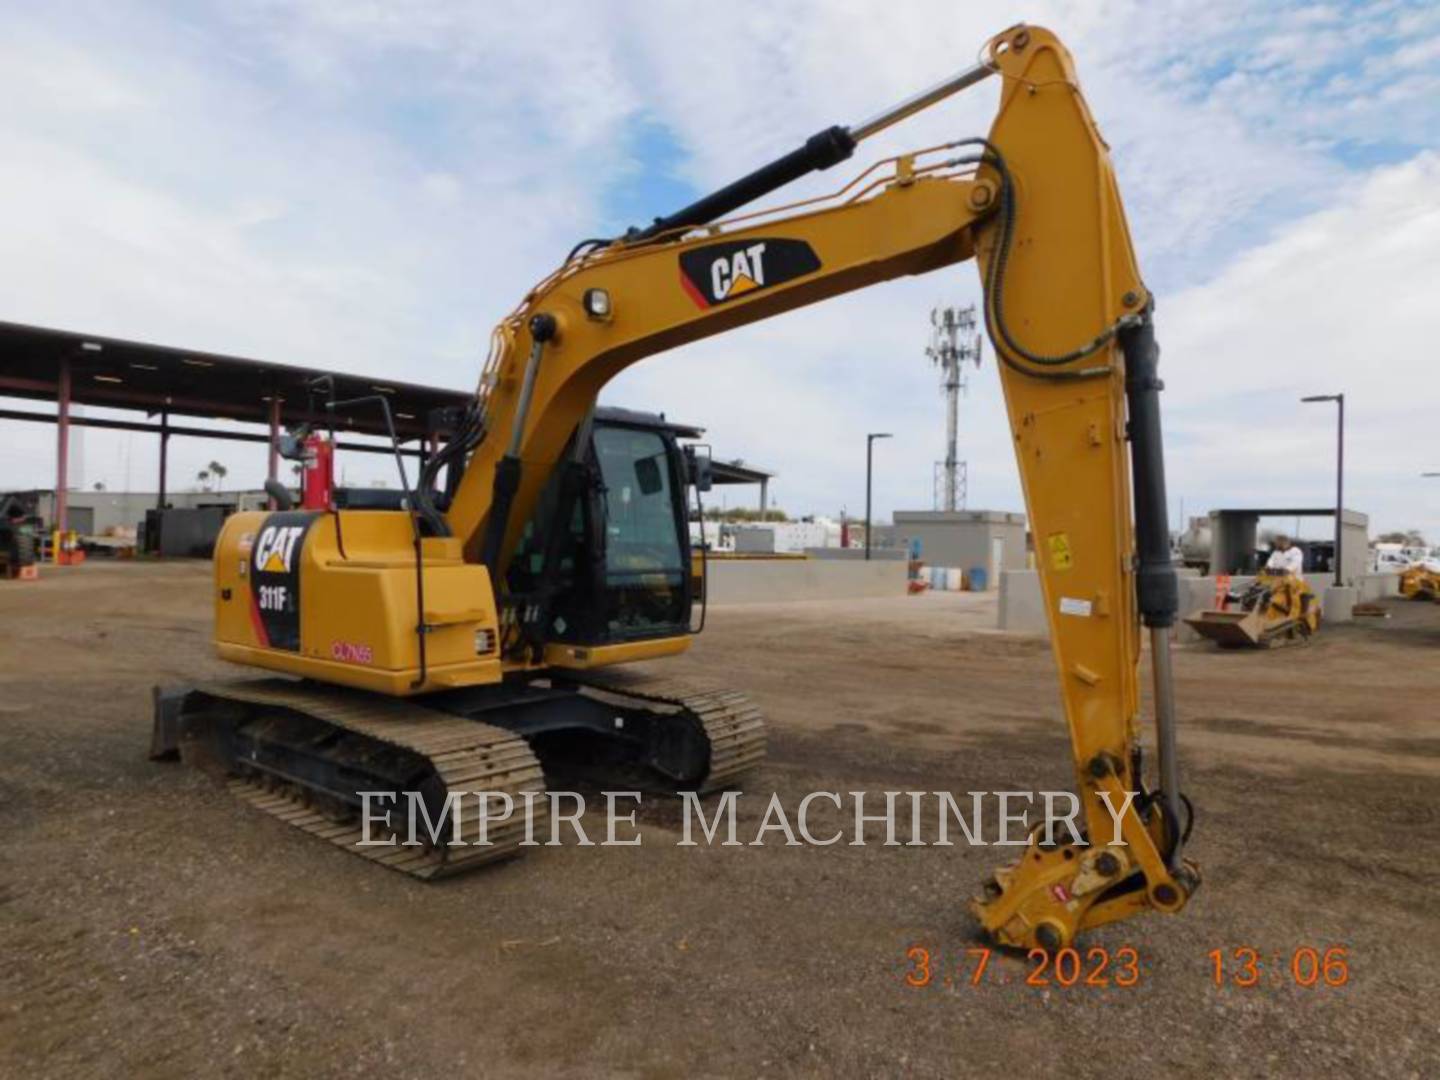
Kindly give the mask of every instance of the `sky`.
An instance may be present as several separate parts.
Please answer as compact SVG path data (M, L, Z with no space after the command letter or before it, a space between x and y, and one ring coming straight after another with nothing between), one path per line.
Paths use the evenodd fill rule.
M331 0L31 4L0 0L0 319L472 390L493 324L579 240L649 221L754 168L831 123L853 123L971 63L988 36L1020 20L1053 28L1067 43L1113 156L1145 279L1157 296L1172 521L1222 505L1328 505L1333 501L1334 407L1300 404L1303 394L1347 394L1347 504L1371 515L1372 531L1418 528L1440 543L1440 470L1440 379L1440 6L1429 0L1262 4L1212 0L986 3L825 0L491 3ZM946 421L938 374L924 354L932 306L977 303L979 278L965 265L863 291L646 360L612 382L602 399L704 426L716 454L777 472L771 498L792 514L863 512L865 432L895 432L876 448L876 513L931 508ZM1022 501L989 344L959 413L971 508L1019 509ZM999 92L993 80L863 145L852 161L798 184L785 197L825 193L878 157L986 130ZM86 433L83 484L152 489L156 450L152 436ZM53 484L53 428L0 420L0 490ZM244 444L173 439L171 487L184 487L213 458L229 468L228 486L258 486L265 455ZM353 454L341 461L350 483L386 479L381 459Z

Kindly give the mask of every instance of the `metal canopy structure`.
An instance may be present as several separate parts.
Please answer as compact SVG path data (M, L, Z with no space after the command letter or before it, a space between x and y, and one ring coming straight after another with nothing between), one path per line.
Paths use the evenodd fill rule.
M1317 508L1224 508L1211 511L1211 515L1220 515L1270 517L1334 517L1336 513L1334 506Z
M315 390L316 379L332 379L335 400L383 395L389 404L399 440L421 442L409 452L424 455L429 413L435 408L465 404L470 394L316 368L288 365L43 327L0 322L0 396L56 402L57 413L0 408L0 419L57 424L56 517L59 528L67 528L66 501L70 425L152 433L160 439L158 503L164 507L168 440L173 435L269 443L268 476L276 478L279 464L274 440L283 427L306 423L329 427L333 417L322 405L331 392ZM389 437L380 408L374 406L337 411L332 420L336 433ZM152 423L70 415L76 404L142 412L159 420ZM172 416L243 421L268 426L267 434L171 423ZM340 441L341 449L390 453L390 446Z
M777 474L743 465L739 462L726 462L714 460L711 466L713 484L721 485L758 484L760 488L759 507L763 521L768 510L768 484Z
M1209 512L1212 539L1210 561L1212 572L1231 573L1248 572L1251 568L1247 563L1258 546L1258 524L1261 519L1337 518L1336 535L1350 536L1339 548L1339 557L1332 557L1332 569L1340 576L1336 581L1353 581L1363 573L1368 536L1368 515L1346 508L1338 515L1335 507L1261 507L1218 508Z
M715 460L711 465L714 484L765 484L777 474L747 466L734 462L726 462Z
M165 506L168 441L174 435L268 444L268 477L276 480L279 466L276 438L282 429L304 423L335 428L336 434L388 437L381 410L373 405L330 413L323 406L331 392L315 390L316 379L331 379L336 401L383 395L389 405L399 441L419 444L405 451L423 457L435 447L426 444L432 410L467 404L469 393L332 371L145 343L92 334L0 321L0 396L54 402L56 413L0 407L0 419L57 424L56 523L62 531L67 528L68 448L71 425L153 434L159 438L158 507ZM769 482L775 474L733 462L714 461L712 475L715 484L759 484L761 511L766 508ZM235 420L267 426L267 434L172 422L174 417ZM145 421L71 415L73 404L133 411L158 419ZM335 445L344 450L390 453L389 445L340 440ZM679 438L699 439L705 429L680 423L670 424ZM612 408L602 410L617 420L633 413Z
M333 379L337 400L384 394L389 401L401 439L422 438L426 433L426 417L431 409L463 403L470 397L464 393L325 370L142 343L69 331L0 322L0 394L56 401L63 381L68 380L70 403L206 418L225 418L269 425L278 405L280 425L302 422L329 423L312 383L321 376ZM378 410L344 412L336 417L337 430L385 436L386 432Z

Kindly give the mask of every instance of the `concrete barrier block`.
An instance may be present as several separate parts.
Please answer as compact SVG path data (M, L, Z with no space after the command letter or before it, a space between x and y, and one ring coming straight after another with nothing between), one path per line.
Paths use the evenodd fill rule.
M1372 602L1399 595L1399 575L1394 573L1376 573L1363 575L1358 581L1361 602Z
M1353 620L1353 608L1360 598L1360 590L1353 586L1332 586L1324 587L1321 594L1322 602L1322 616L1325 621L1333 623L1349 622Z
M1182 621L1198 611L1213 608L1216 586L1214 577L1204 577L1192 576L1179 579L1180 619L1176 625L1174 639L1181 644L1200 640L1200 635Z
M1043 636L1048 637L1049 630L1038 573L1034 570L1017 570L1013 571L1002 571L1000 575L998 603L998 629L1010 633Z

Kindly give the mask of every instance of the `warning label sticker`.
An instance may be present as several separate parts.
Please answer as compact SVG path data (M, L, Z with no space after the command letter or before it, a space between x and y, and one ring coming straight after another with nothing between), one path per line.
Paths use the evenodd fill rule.
M1093 605L1092 601L1066 597L1060 597L1059 608L1061 614L1083 617L1088 617L1092 615Z
M1061 532L1050 535L1047 539L1051 568L1058 571L1067 570L1073 566L1073 558L1068 534Z

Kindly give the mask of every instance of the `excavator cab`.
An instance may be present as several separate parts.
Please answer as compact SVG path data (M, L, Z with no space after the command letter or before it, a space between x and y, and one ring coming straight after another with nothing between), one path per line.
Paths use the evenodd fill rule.
M693 592L687 498L692 469L678 438L694 431L668 423L662 416L612 408L597 409L585 451L577 456L572 443L565 460L574 464L554 470L510 560L506 579L509 595L537 604L544 613L539 632L547 642L600 646L689 634Z

